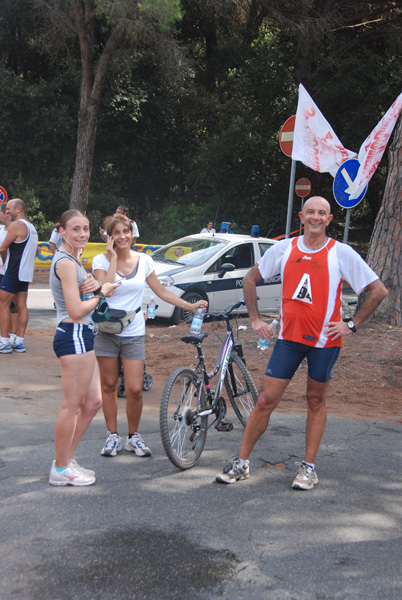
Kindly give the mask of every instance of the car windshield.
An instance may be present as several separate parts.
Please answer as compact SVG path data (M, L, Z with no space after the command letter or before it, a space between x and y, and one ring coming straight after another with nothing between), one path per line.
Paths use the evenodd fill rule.
M185 238L162 247L154 251L151 255L153 260L191 266L198 266L204 263L212 257L222 248L226 246L228 242L211 238L200 239L198 238Z

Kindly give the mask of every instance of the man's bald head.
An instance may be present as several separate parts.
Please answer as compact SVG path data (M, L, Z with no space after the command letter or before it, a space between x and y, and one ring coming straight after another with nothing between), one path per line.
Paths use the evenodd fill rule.
M313 196L306 201L303 206L302 213L303 211L304 214L307 209L312 207L317 208L325 208L326 211L329 216L331 213L331 207L329 203L325 198L318 196Z

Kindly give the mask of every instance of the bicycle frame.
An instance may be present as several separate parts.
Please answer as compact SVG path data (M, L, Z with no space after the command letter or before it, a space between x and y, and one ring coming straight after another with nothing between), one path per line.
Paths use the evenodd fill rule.
M195 371L201 374L199 387L204 384L208 399L209 408L197 414L200 417L212 414L216 408L216 404L221 392L227 371L232 350L235 349L239 355L240 358L244 361L242 349L241 345L235 342L232 327L228 316L224 316L226 322L227 330L222 346L213 371L207 374L204 360L204 356L201 349L202 340L196 344L198 355L198 363ZM210 380L219 372L219 376L214 391L211 390Z

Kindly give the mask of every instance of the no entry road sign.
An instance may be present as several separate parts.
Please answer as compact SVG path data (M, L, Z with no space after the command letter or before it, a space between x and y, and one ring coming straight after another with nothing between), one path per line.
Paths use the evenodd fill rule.
M2 187L0 185L0 203L3 203L7 201L7 194L6 190Z
M300 197L304 197L308 195L310 193L311 189L311 182L306 178L301 178L296 182L295 186L295 190L296 194Z
M294 131L296 116L292 116L286 121L282 127L280 134L280 140L279 138L280 147L283 153L289 157L292 155L293 141Z
M367 190L367 185L360 195L356 199L350 200L350 195L352 194L354 187L354 183L359 169L360 163L357 159L349 159L340 166L335 176L333 186L333 192L335 199L340 206L347 209L355 207L363 198Z

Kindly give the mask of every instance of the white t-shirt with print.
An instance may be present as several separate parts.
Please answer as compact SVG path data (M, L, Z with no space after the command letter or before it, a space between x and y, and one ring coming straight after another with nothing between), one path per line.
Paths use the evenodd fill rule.
M139 260L135 275L122 276L116 272L115 281L122 284L114 290L113 296L106 298L110 308L118 309L127 311L133 311L140 307L141 308L146 279L154 270L154 264L152 259L145 253L139 253ZM145 332L145 322L141 309L136 315L133 321L118 335L126 337L137 336L142 336ZM108 271L110 264L105 254L100 254L95 256L92 262L92 271L101 270Z

